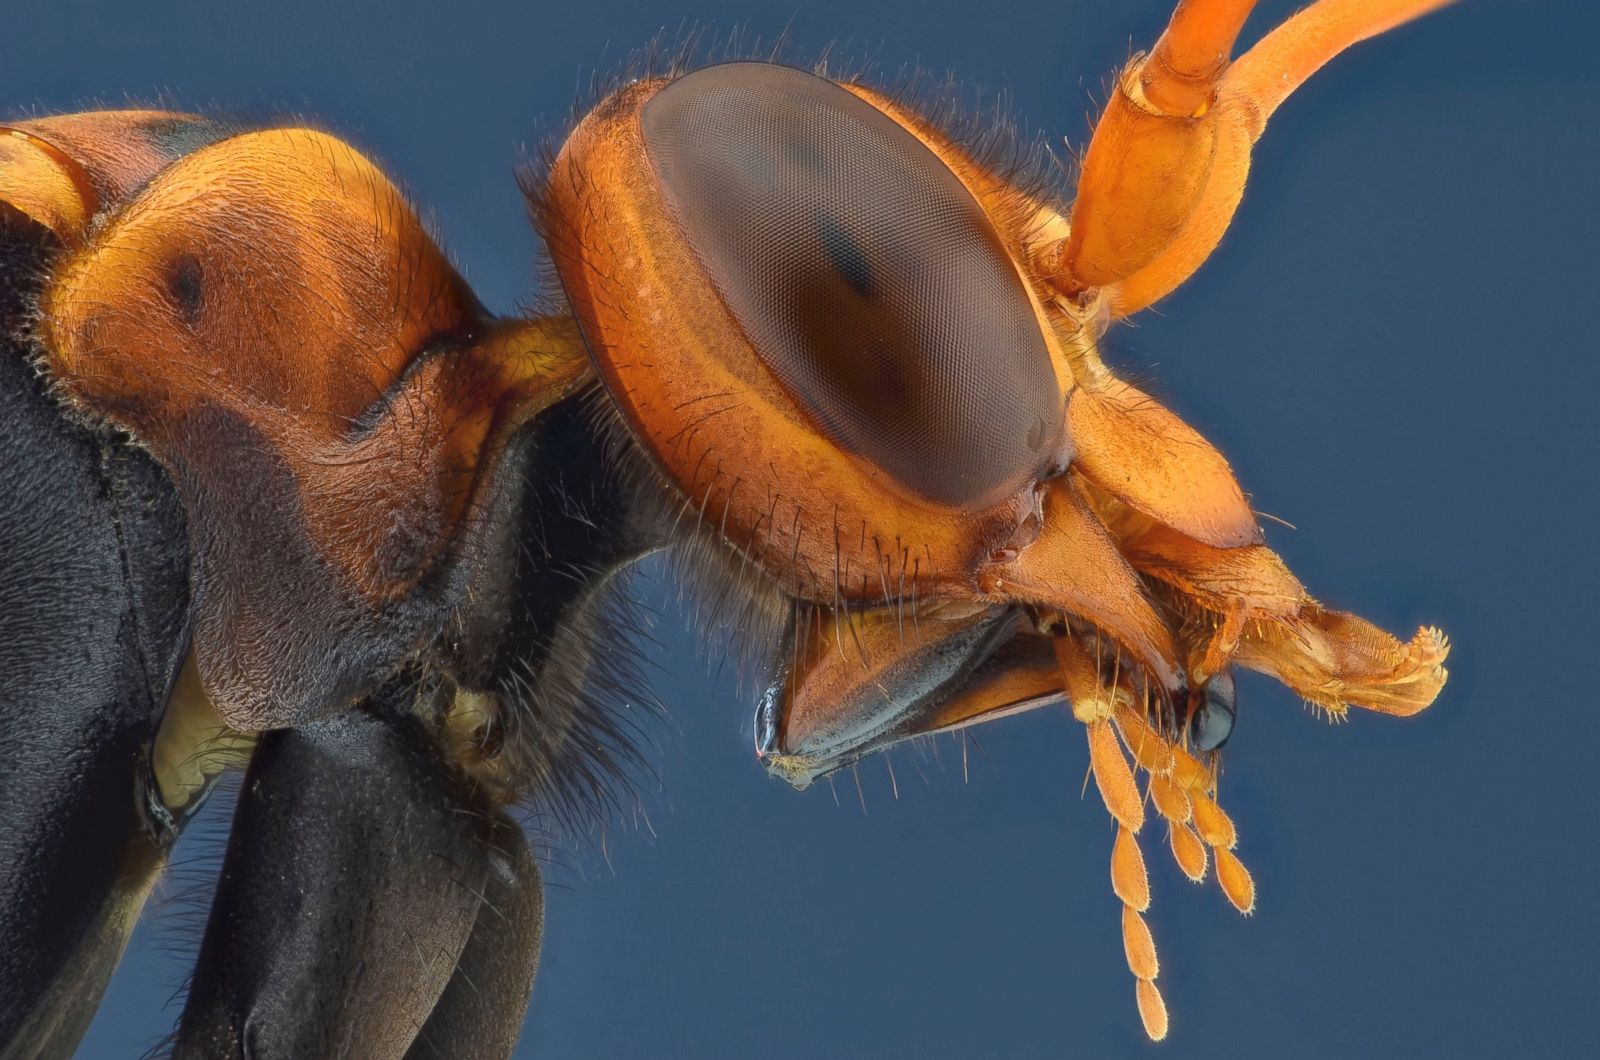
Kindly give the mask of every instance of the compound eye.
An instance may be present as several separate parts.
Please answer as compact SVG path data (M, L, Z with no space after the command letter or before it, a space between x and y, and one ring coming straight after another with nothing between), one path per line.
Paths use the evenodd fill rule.
M826 438L879 468L906 490L929 501L972 511L1005 496L1059 458L1064 430L1063 404L1040 325L1015 263L985 212L949 166L905 127L836 83L792 69L757 63L734 63L701 70L664 87L642 109L642 128L647 153L671 213L757 357Z

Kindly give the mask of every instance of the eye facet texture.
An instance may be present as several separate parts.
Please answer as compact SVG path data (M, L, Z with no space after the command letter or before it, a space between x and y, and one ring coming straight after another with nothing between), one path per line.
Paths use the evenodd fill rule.
M641 121L647 154L674 218L759 358L832 442L884 470L902 487L933 502L972 510L1012 492L1058 456L1064 409L1047 346L1015 265L982 208L950 168L903 126L831 81L789 68L759 63L733 63L700 70L665 87L643 107Z

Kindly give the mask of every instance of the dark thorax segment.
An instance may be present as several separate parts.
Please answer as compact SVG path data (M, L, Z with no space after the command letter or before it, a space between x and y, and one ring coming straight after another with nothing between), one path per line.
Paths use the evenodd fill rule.
M503 854L492 840L508 824L442 762L424 723L408 713L409 691L401 688L331 719L263 736L246 777L216 897L173 1052L179 1058L245 1057L396 1056L404 1053L444 992L477 922L490 869Z
M676 220L758 357L834 444L879 466L908 491L931 501L971 510L1013 492L1058 453L1061 398L1043 337L1019 273L985 211L952 171L911 133L871 105L830 81L788 67L735 62L698 71L665 87L642 108L641 121L649 159Z
M666 542L657 485L630 444L613 439L613 416L594 386L554 404L520 431L502 456L475 550L471 578L454 626L441 645L436 661L455 687L454 723L481 709L480 723L469 727L458 749L461 765L506 800L531 795L565 811L583 811L632 759L630 731L645 683L634 674L637 633L626 597L612 589L613 577Z
M456 1057L510 1056L521 1032L538 963L544 925L544 907L541 877L535 857L520 827L503 814L496 814L488 837L483 895L471 934L457 961L455 973L406 1054L406 1060L445 1060Z
M186 524L174 490L162 471L143 452L73 423L32 367L19 334L53 238L0 203L0 926L0 1058L69 1056L87 1026L174 834L141 813L140 800L148 794L145 752L182 661L188 616Z
M613 776L629 723L606 712L606 683L615 680L616 650L595 645L607 633L606 584L611 575L655 546L653 507L614 457L591 390L558 402L512 436L460 561L470 580L451 628L426 659L344 714L263 736L252 760L175 1051L178 1057L367 1055L446 1056L504 1055L516 1041L538 960L544 908L538 870L521 830L499 808L521 797L580 811Z

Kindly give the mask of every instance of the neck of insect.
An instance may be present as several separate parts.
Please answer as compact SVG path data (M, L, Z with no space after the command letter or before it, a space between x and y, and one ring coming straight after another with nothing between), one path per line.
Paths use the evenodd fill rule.
M497 389L511 403L514 421L525 422L593 379L593 369L585 351L576 320L567 313L528 318L503 318L492 321L470 344L465 352L483 381Z

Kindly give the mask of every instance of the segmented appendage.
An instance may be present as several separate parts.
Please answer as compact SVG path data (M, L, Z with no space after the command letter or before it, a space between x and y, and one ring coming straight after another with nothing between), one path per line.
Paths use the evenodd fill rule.
M1159 961L1152 933L1143 915L1150 906L1150 886L1144 858L1137 837L1145 821L1145 797L1169 826L1171 850L1181 870L1191 881L1204 881L1209 861L1215 861L1219 883L1227 899L1246 916L1254 910L1253 878L1233 851L1237 841L1237 829L1216 801L1216 776L1205 764L1150 723L1144 711L1135 708L1132 687L1106 685L1099 669L1077 638L1067 634L1057 641L1057 656L1074 714L1086 727L1092 774L1105 806L1118 825L1111 855L1111 888L1122 904L1122 931L1126 962L1136 981L1136 1003L1147 1035L1155 1042L1165 1038L1170 1020L1158 985ZM1145 796L1140 793L1138 774L1146 776Z

